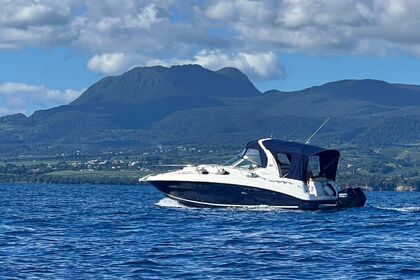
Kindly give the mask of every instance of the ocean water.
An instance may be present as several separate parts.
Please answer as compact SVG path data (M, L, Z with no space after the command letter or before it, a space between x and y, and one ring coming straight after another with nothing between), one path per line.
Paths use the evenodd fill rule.
M323 212L286 211L260 207L253 209L200 209L184 207L173 201L165 198L152 187L136 186L48 185L0 185L0 279L310 279L420 279L420 193L401 193L387 192L367 193L368 200L365 208Z

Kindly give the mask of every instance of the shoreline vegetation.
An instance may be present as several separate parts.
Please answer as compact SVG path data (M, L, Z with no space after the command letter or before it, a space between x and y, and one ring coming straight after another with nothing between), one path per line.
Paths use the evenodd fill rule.
M181 168L172 166L178 164L189 164L218 163L226 161L234 155L239 153L241 149L229 148L202 147L185 145L177 146L159 146L152 149L108 151L94 154L90 154L77 151L72 152L40 157L25 155L0 159L0 183L42 183L65 184L85 184L140 185L138 179L151 173L156 173ZM338 184L342 187L361 187L367 191L420 191L420 176L417 164L420 154L412 151L403 151L399 148L379 149L365 153L361 153L354 147L342 147L342 152L337 179Z

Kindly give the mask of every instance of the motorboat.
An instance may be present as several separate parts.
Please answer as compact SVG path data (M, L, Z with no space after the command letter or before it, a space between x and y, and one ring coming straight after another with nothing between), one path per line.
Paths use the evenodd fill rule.
M267 138L249 142L243 152L231 160L221 165L208 164L192 165L185 166L181 169L159 174L152 174L140 179L149 183L155 187L166 196L177 201L182 204L195 207L245 207L268 206L277 208L313 210L326 209L338 209L354 207L364 207L366 200L366 196L360 188L352 188L340 189L335 181L340 154L337 150L323 148L312 145Z

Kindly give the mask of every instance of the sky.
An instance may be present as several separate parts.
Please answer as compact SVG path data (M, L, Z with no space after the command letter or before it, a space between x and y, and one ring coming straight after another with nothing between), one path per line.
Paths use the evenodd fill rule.
M0 116L15 113L31 114L36 110L67 104L76 98L88 87L103 77L120 74L136 66L199 64L214 71L227 66L236 67L244 72L261 91L272 89L291 91L342 79L377 79L395 83L420 84L420 2L416 0L276 0L257 1L237 0L224 1L216 0L158 0L154 1L134 0L0 0L1 11L0 16Z

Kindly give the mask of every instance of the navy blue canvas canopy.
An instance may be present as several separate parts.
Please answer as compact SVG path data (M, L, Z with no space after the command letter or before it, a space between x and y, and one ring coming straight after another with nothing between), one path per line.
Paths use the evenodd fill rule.
M290 159L290 167L287 178L295 179L303 181L307 181L308 177L308 163L310 157L319 157L320 176L333 180L335 181L340 153L336 150L330 150L315 146L293 142L289 142L276 139L268 139L263 141L263 145L271 152L273 156L277 159L277 154L280 153L284 154ZM247 149L259 149L261 161L263 167L267 167L267 158L257 141L252 141L247 144Z

